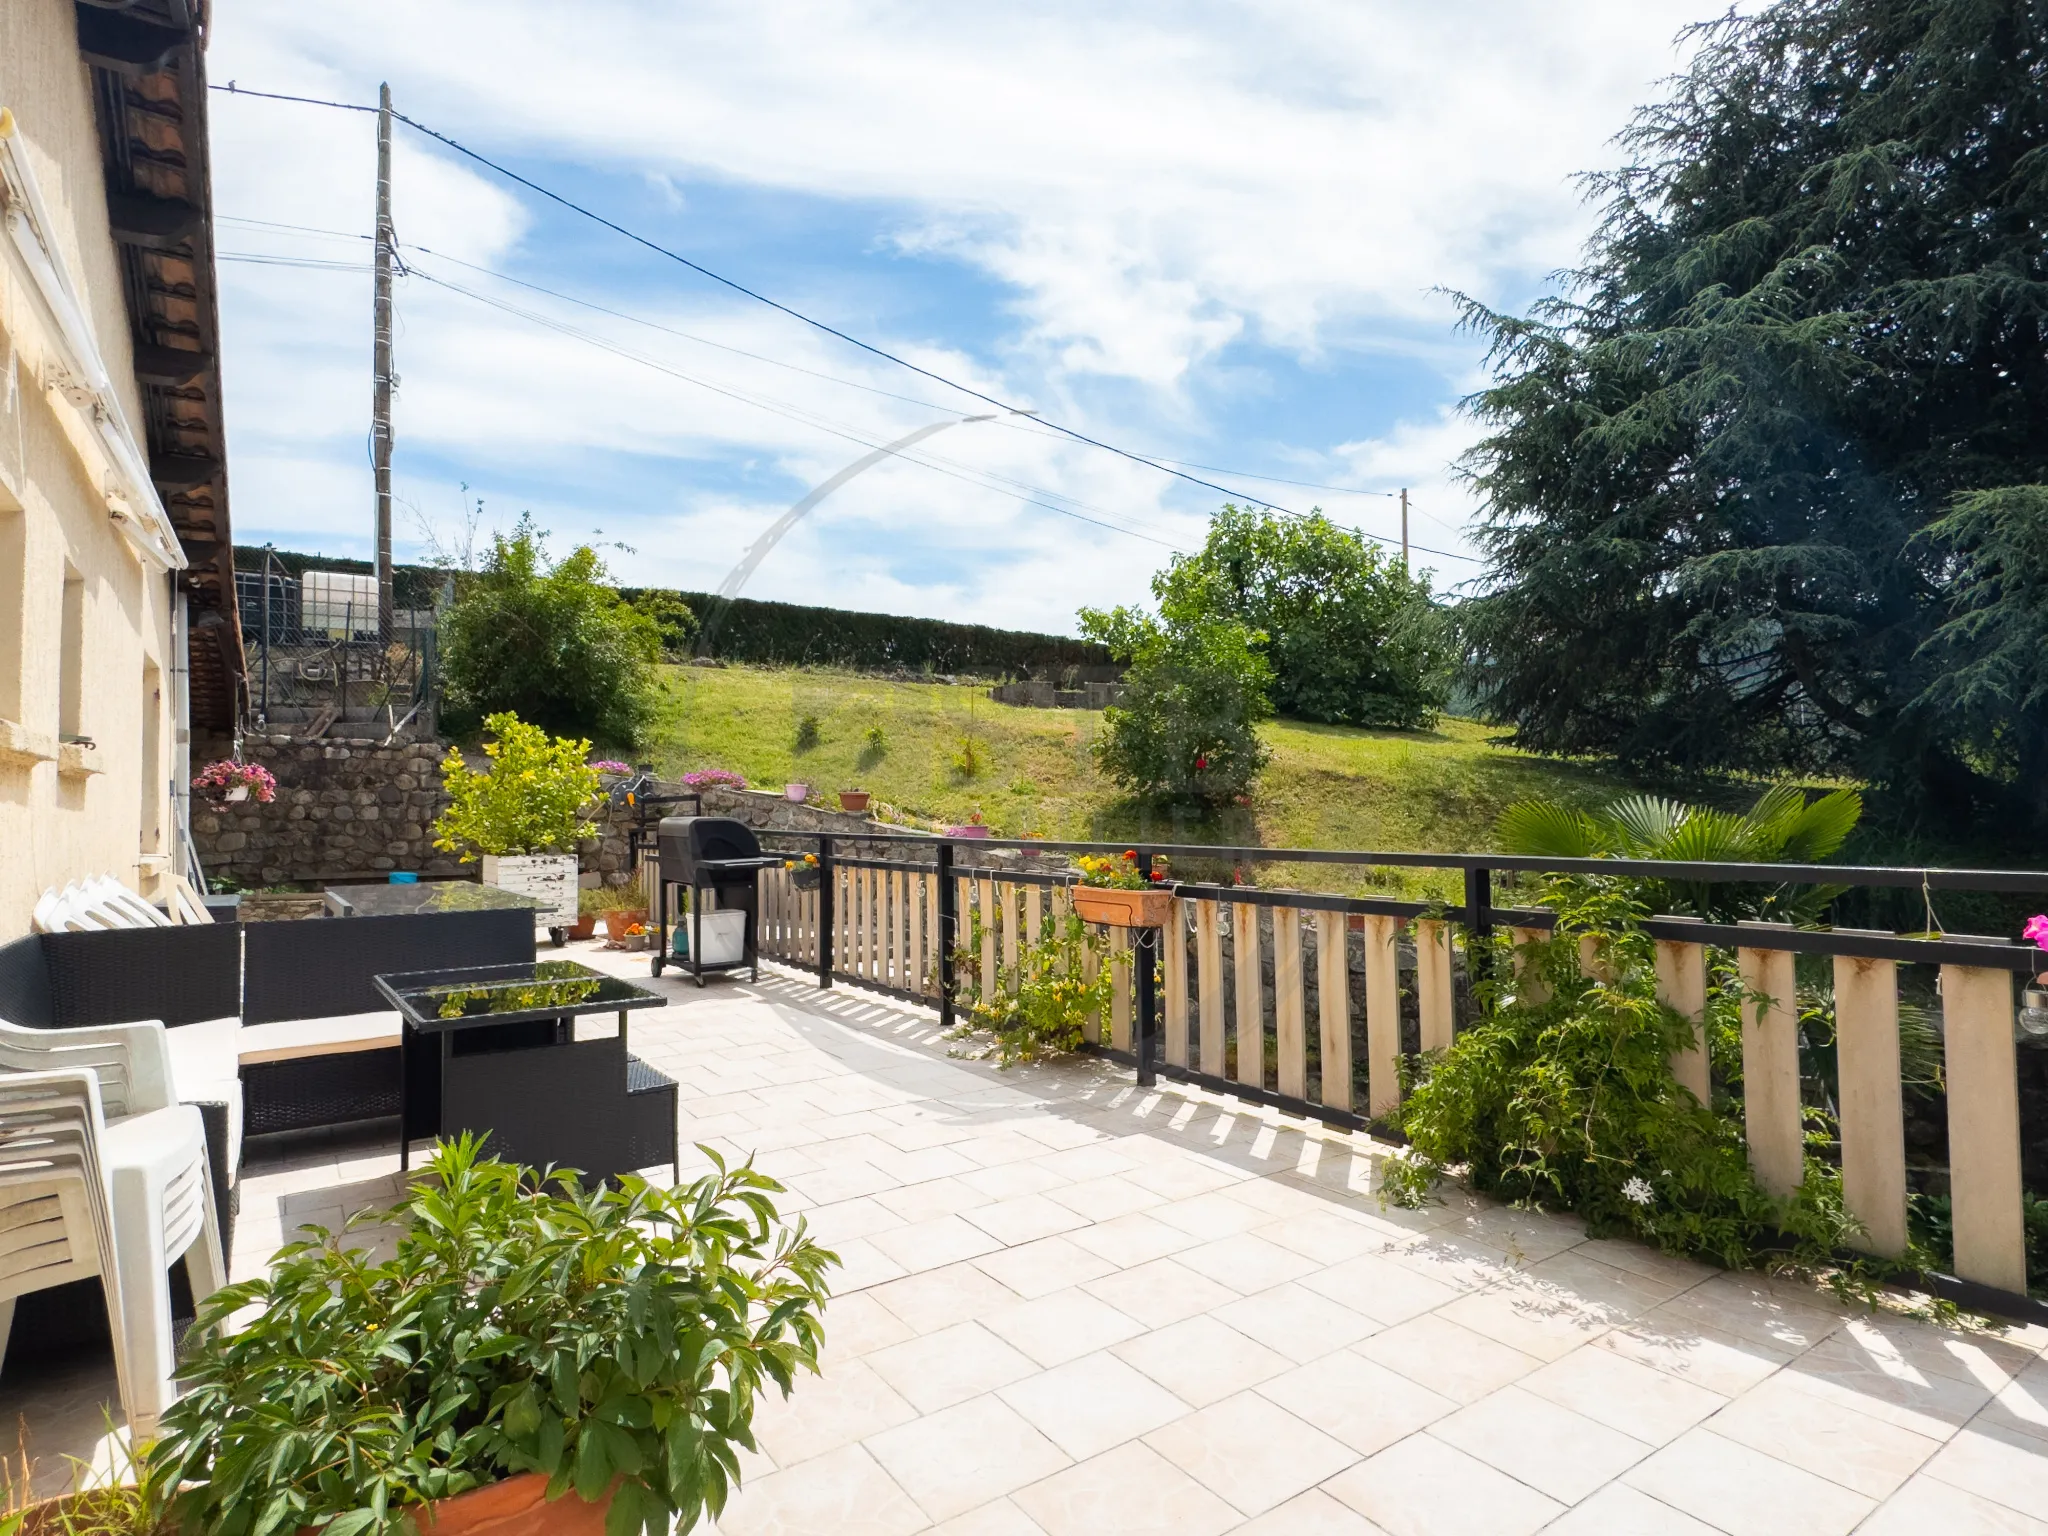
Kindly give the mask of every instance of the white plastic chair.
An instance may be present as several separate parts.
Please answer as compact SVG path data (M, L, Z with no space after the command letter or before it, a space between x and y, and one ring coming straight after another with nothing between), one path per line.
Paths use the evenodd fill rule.
M199 1112L191 1106L169 1106L108 1123L93 1069L0 1074L0 1346L20 1295L97 1274L105 1292L122 1401L132 1435L153 1436L162 1413L175 1398L175 1349L166 1269L183 1255L195 1300L204 1300L224 1283L225 1274Z
M35 926L43 932L87 931L172 925L172 918L108 875L67 884L61 892L47 890L34 909Z
M124 1024L53 1029L23 1027L0 1018L0 1072L35 1073L70 1070L91 1070L97 1078L100 1104L106 1121L163 1109L175 1102L170 1052L164 1023L155 1020Z

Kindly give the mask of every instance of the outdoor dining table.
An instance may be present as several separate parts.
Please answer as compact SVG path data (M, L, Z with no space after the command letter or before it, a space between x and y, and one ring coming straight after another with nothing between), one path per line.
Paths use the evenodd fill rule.
M628 1013L667 1004L663 996L575 961L538 961L374 976L374 985L401 1014L404 1068L400 1118L400 1169L408 1168L412 1139L472 1133L487 1136L485 1152L529 1165L576 1168L589 1180L607 1179L640 1167L665 1105L667 1121L662 1161L675 1157L674 1084L628 1053ZM616 1034L577 1039L579 1018L616 1014Z

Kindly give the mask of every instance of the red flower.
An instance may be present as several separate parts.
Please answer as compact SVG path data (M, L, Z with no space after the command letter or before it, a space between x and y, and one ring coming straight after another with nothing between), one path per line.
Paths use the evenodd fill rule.
M1198 771L1205 770L1208 766L1208 760L1206 755L1198 755L1195 761L1195 766Z
M1135 861L1136 857L1135 850L1127 850L1122 857L1127 861Z
M1154 882L1162 881L1164 877L1164 872L1159 870L1152 870L1148 878Z

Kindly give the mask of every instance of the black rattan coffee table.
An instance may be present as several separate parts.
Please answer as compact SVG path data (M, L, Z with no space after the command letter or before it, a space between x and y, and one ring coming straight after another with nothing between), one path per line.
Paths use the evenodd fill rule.
M486 1152L533 1166L571 1166L595 1181L668 1161L679 1180L675 1083L628 1052L628 1013L667 1004L657 993L573 961L541 961L473 968L377 975L373 984L401 1013L404 1080L400 1118L401 1168L407 1168L412 1139L470 1133L487 1136ZM578 1040L576 1020L606 1014L617 1015L616 1035Z

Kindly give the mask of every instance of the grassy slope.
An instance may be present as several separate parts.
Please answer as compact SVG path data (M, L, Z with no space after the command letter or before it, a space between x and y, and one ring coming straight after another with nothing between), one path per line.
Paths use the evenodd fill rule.
M997 833L1083 839L1172 841L1387 850L1466 850L1490 846L1493 822L1504 805L1533 794L1597 802L1633 786L1607 773L1498 746L1493 729L1455 719L1428 733L1372 731L1275 721L1262 731L1274 754L1251 807L1204 818L1165 817L1129 802L1098 778L1087 748L1102 724L1097 712L1040 710L995 704L980 687L894 682L846 673L737 667L664 669L665 704L648 755L664 773L707 767L734 768L760 787L804 779L818 796L852 786L869 790L901 819L926 824L962 820L977 808ZM1261 882L1455 895L1454 877L1388 869L1345 879L1326 867L1312 874L1268 866ZM808 752L795 748L798 723L807 715L818 718L820 743ZM960 770L961 743L972 736L985 763L971 776ZM866 740L871 726L884 734L879 753Z

